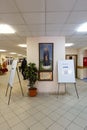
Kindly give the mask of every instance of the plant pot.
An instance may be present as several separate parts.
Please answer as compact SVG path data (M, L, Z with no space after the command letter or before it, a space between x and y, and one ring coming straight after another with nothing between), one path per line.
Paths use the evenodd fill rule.
M32 97L36 96L37 94L37 88L29 88L29 90L28 95Z

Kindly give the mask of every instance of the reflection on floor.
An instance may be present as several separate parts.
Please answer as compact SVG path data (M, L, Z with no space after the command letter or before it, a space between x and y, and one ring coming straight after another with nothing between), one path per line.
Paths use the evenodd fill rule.
M84 78L83 81L87 82L87 78Z
M1 76L0 77L0 130L87 130L87 82L85 82L81 80L77 80L77 87L79 95L79 99L77 98L74 87L73 88L71 84L68 84L67 89L68 92L64 95L59 95L58 100L56 96L57 95L45 94L38 94L37 97L32 98L27 96L27 87L28 81L21 80L23 88L24 94L24 98L21 94L21 92L18 80L17 81L17 76L16 78L12 92L12 95L10 105L7 104L8 100L8 96L6 97L5 98L5 93L8 81L9 73L8 74Z

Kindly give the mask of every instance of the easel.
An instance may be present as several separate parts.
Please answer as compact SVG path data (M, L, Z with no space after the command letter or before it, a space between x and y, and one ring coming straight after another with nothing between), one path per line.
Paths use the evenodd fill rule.
M74 84L77 97L78 99L79 97L77 89L76 84L76 83L76 82L72 84ZM60 84L63 84L61 83L58 83L58 90L57 97L58 99L59 92ZM66 85L67 83L63 83L64 84L65 84L65 94L66 92Z
M8 83L5 96L7 96L8 90L10 88L9 98L8 101L8 105L9 105L11 97L11 94L13 86L12 86ZM22 94L23 97L24 95L22 87L20 78L17 66L16 69L16 70L19 82Z
M74 85L77 97L79 98L79 97L76 85L75 75L74 62L73 60L59 60L58 63L58 87L57 98L59 94L59 92L60 84L64 84L65 86L65 93L66 91L66 84L70 83L71 85L73 82Z

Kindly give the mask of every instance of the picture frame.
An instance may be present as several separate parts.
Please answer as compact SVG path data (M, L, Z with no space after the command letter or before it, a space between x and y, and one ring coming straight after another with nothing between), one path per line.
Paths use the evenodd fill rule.
M53 71L53 43L39 43L39 71Z
M47 72L49 71L45 72L39 72L39 81L52 81L53 79L53 72Z

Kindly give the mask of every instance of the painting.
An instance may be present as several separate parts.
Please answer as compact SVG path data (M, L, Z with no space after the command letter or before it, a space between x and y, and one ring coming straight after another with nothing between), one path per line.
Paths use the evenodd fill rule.
M39 71L53 71L53 43L39 43Z
M39 80L42 81L52 81L53 79L53 72L39 72Z

